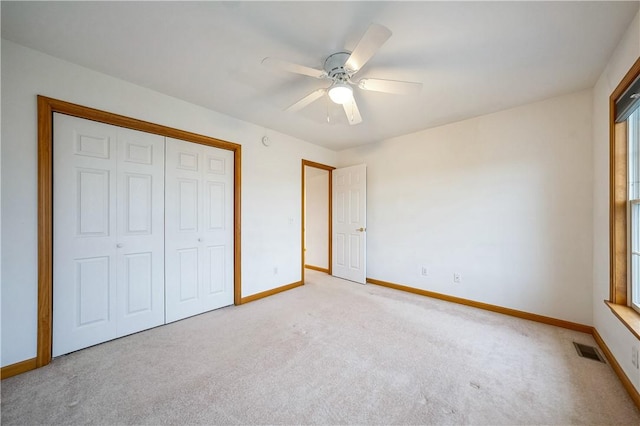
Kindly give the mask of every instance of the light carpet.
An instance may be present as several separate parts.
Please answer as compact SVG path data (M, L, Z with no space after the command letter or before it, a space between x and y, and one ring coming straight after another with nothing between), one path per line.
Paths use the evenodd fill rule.
M242 306L225 308L79 351L56 359L46 367L1 381L1 424L451 424L640 424L640 414L609 365L578 357L572 341L596 346L589 335L372 285L360 285L307 270L307 285Z

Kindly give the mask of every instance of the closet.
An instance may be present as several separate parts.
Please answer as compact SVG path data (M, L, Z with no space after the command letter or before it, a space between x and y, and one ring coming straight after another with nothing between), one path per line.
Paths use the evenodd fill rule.
M166 321L170 322L233 303L233 259L233 235L231 231L233 227L233 152L168 138L166 142L166 232L165 237L166 259L166 281L172 285L166 285Z
M56 113L53 128L53 357L233 303L233 153L226 150L145 133Z

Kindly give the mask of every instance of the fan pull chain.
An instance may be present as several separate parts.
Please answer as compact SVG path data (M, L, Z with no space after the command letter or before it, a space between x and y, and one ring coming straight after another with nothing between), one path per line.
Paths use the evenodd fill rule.
M330 105L329 98L327 98L326 103L327 121L327 123L330 123Z

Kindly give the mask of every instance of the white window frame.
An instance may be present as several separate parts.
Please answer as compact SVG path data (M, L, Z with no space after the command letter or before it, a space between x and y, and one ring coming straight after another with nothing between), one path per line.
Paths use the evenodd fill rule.
M629 306L640 313L640 107L631 114L627 120L628 158L628 224L628 276L628 296Z

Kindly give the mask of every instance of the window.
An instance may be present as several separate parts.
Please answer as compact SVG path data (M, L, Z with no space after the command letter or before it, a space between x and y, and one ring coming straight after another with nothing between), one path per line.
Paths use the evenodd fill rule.
M628 158L628 201L629 233L629 243L630 261L629 269L630 285L628 291L629 292L630 306L640 313L640 109L637 104L634 111L627 120Z
M611 95L610 100L610 213L610 268L611 278L610 297L608 303L612 310L634 334L640 338L640 57L635 63Z

